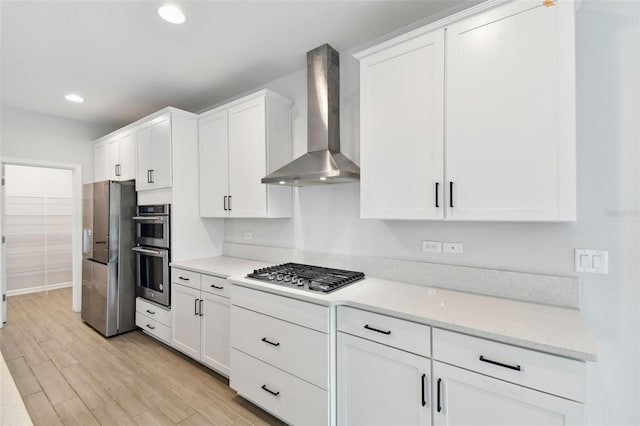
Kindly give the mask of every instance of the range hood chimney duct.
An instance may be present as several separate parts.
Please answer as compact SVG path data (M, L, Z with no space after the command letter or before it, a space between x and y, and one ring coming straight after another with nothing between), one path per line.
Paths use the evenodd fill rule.
M359 180L360 168L340 152L339 100L339 53L330 46L326 44L307 52L307 89L308 111L308 152L262 179L262 183L295 186L301 186L352 182Z

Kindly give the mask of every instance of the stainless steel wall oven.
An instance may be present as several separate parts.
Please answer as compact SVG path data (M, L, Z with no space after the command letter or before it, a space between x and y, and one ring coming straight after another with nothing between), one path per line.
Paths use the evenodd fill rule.
M137 215L133 218L136 223L136 240L137 246L132 249L136 255L136 295L165 306L170 306L170 271L169 267L170 257L170 205L147 205L137 207Z

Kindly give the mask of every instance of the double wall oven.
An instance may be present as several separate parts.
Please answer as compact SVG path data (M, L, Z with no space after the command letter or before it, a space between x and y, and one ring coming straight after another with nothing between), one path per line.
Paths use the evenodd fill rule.
M170 306L170 271L169 267L170 257L170 205L145 205L137 207L137 214L133 219L136 225L136 246L132 249L136 254L136 295L165 306Z

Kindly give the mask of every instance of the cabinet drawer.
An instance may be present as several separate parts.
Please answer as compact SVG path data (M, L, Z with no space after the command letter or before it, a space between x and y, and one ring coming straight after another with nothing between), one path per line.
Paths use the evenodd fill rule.
M338 330L384 344L427 357L431 357L430 336L431 326L429 326L366 311L343 306L339 306L337 320Z
M231 353L231 367L230 386L242 396L289 423L293 425L327 425L329 416L329 397L328 392L239 351L232 348Z
M171 323L171 311L149 302L141 298L136 298L136 312L141 314L162 324L169 327Z
M207 275L201 274L201 291L219 295L225 297L230 297L230 283L226 279L214 276Z
M166 343L170 343L170 329L168 326L164 325L159 322L140 313L141 312L136 312L136 325L142 328L146 333L150 334Z
M200 290L201 275L199 273L177 268L172 268L172 272L171 277L173 282L190 287L195 289Z
M327 307L313 304L265 292L234 285L231 290L231 304L255 311L325 333L329 334L329 312Z
M312 383L324 389L328 389L329 379L328 350L329 352L328 335L323 333L242 308L233 305L231 312L231 346L274 366Z
M440 361L510 382L584 403L586 387L586 367L584 362L561 357L479 338L439 329L433 329L433 358Z

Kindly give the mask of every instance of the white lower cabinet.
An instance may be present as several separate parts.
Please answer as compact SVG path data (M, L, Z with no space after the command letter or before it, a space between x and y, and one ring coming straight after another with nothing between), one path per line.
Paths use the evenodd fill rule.
M172 285L172 310L171 345L176 349L212 368L225 376L229 376L229 337L230 303L229 298L200 289L200 282L208 283L207 276L195 273L190 272L188 285L182 285L175 282L181 276L185 276L187 271L175 269L172 276L176 277ZM194 275L199 279L192 279ZM218 279L224 283L225 279Z
M230 386L245 398L288 423L294 425L323 425L334 424L331 413L331 399L330 360L333 347L330 337L330 308L234 285L231 290L231 363Z
M171 333L170 329L171 323L171 313L170 309L163 307L139 297L136 300L136 311L135 324L139 327L146 333L166 343L169 343L171 339Z
M337 360L338 376L338 425L361 426L414 425L431 425L430 385L431 381L431 359L344 333L338 332L338 356ZM429 340L427 333L423 338Z
M504 426L522 425L539 426L575 426L583 424L583 407L580 403L510 383L436 361L434 365L435 392L434 405L434 426L481 425Z

